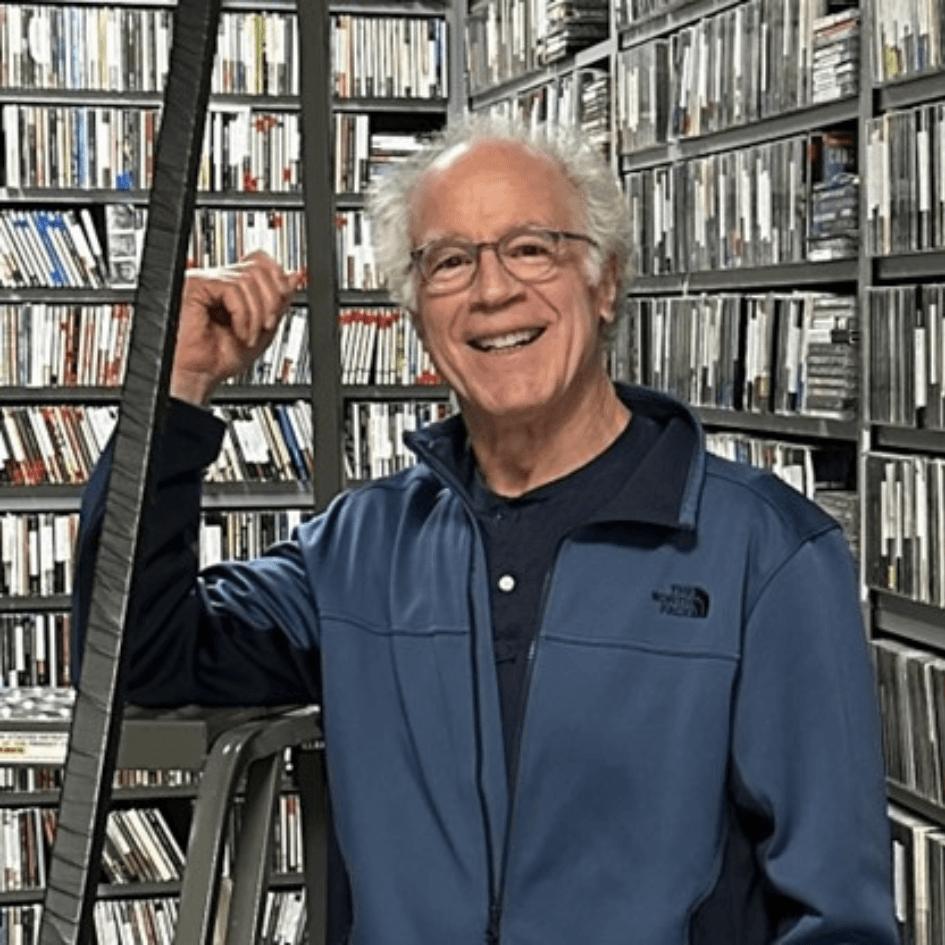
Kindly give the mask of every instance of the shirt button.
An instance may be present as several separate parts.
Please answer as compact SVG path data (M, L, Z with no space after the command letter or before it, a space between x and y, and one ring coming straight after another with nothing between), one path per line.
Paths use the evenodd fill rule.
M510 574L503 574L498 581L498 589L505 593L509 593L514 590L516 583L515 578Z

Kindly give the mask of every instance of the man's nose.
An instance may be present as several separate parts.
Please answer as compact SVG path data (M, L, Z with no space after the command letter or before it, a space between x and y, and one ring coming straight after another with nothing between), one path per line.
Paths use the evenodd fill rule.
M479 252L478 265L473 284L474 295L491 306L503 301L509 296L518 292L522 285L504 266L495 246L482 246Z

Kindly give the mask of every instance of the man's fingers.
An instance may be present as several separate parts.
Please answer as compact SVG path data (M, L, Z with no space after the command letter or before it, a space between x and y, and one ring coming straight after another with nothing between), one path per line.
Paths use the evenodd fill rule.
M261 251L256 251L248 256L232 269L234 276L242 282L252 299L256 311L260 313L262 330L269 332L274 331L281 317L290 306L298 287L300 273L288 273L269 255Z
M247 256L238 264L210 269L190 271L187 275L182 316L190 326L187 332L193 344L203 344L196 339L208 329L215 337L215 342L228 365L234 360L245 362L254 358L271 342L281 318L291 305L301 278L301 272L287 273L275 259L264 252L258 251ZM198 335L190 334L196 328Z

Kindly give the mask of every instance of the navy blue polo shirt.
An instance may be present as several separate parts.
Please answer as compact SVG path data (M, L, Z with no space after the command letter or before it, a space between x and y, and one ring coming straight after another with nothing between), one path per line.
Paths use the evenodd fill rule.
M495 658L509 775L511 780L525 693L529 648L541 623L543 596L559 543L571 530L588 523L611 498L619 494L633 470L640 470L642 459L659 437L659 425L651 418L636 414L605 452L571 474L515 498L500 497L490 492L477 472L471 451L467 451L461 472L485 540L490 577Z

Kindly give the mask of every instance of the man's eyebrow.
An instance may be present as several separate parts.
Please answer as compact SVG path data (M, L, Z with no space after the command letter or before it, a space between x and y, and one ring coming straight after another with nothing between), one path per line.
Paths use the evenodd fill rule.
M455 232L446 232L430 236L417 244L423 246L446 241L473 242L472 238Z
M547 230L555 232L568 230L569 227L559 226L551 223L532 220L525 220L509 226L496 237L497 240L513 232L530 229ZM472 237L452 231L448 231L441 234L431 236L419 241L416 246L421 247L445 241L454 241L468 243L476 243L483 242ZM492 242L490 239L484 242Z

